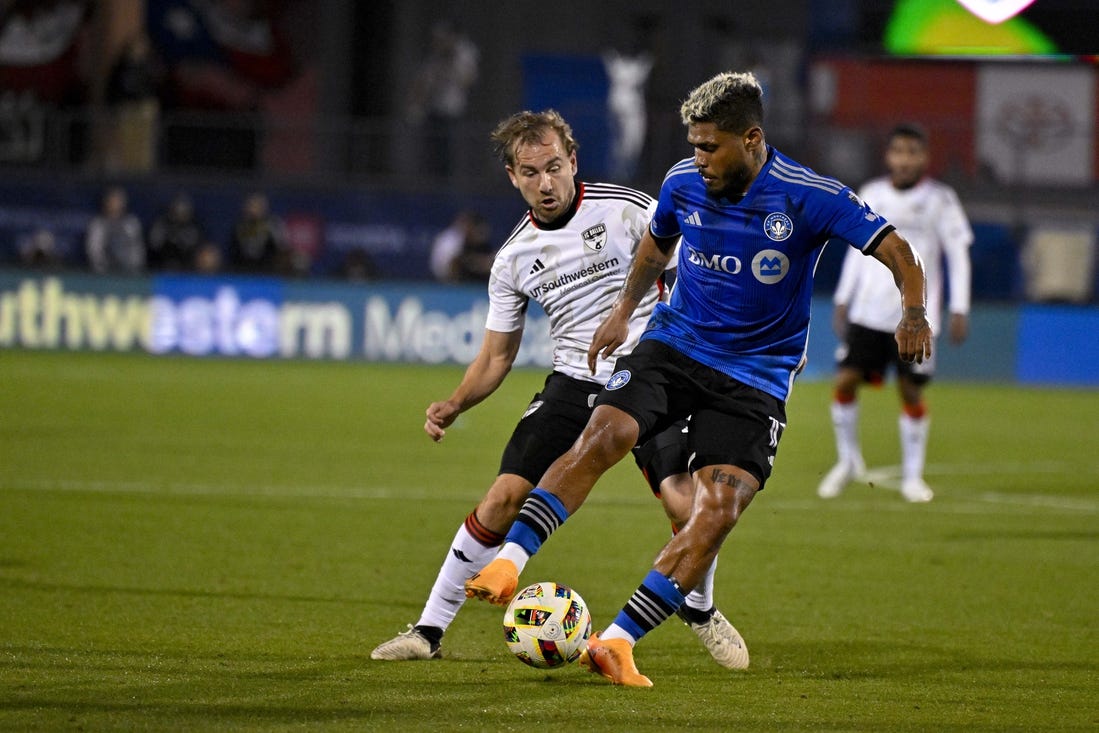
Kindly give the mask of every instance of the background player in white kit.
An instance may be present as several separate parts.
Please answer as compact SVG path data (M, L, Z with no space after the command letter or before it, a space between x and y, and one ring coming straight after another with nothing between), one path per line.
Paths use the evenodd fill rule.
M935 355L919 364L900 361L892 332L900 314L893 277L887 268L848 250L834 297L833 326L841 341L831 411L839 460L820 483L817 493L823 498L835 498L850 481L863 477L866 469L858 438L859 405L856 392L862 383L881 384L891 364L895 369L902 410L899 421L902 462L901 490L905 499L914 502L929 502L934 494L923 478L929 427L924 391L935 370ZM943 261L945 257L949 279L949 337L955 345L967 338L971 271L969 248L973 240L971 226L953 188L926 176L929 159L928 137L921 127L909 123L897 125L889 134L884 158L888 175L867 182L858 194L870 206L897 227L923 260L927 281L927 318L935 335L939 335L944 288Z
M452 395L427 407L425 431L438 442L459 414L485 399L502 384L519 350L529 300L536 300L548 315L554 348L554 369L523 415L503 453L499 473L483 499L457 530L418 623L374 649L370 657L386 661L438 658L442 636L466 599L464 583L493 558L535 482L558 456L567 451L587 423L597 394L611 374L613 363L608 359L589 369L588 349L596 328L624 285L631 258L649 223L656 202L648 194L618 185L577 182L577 145L569 125L556 111L521 112L501 122L491 136L511 181L530 207L496 255L489 284L489 310L482 347ZM673 525L681 527L689 515L694 486L686 470L686 440L681 423L634 453L653 491L658 494ZM748 652L738 632L713 605L713 564L688 600L682 616L718 663L731 669L748 667ZM630 323L626 354L634 347L664 289L660 282L648 290Z

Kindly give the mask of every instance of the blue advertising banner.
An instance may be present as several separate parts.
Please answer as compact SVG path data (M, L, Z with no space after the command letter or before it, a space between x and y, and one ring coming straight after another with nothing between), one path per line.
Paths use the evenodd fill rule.
M362 283L246 277L201 276L113 277L0 269L0 348L107 351L137 351L205 357L330 359L433 364L468 364L480 349L488 306L484 287L410 282ZM977 306L971 314L972 337L960 348L939 339L937 378L1099 386L1099 314L1096 308L1030 305L1021 309L1009 306ZM813 323L805 379L831 379L836 341L829 327L830 301L818 297L813 304ZM528 315L516 366L551 367L552 351L548 320L536 304Z
M280 350L283 295L282 281L275 279L233 279L217 277L181 276L160 276L153 279L153 296L150 302L148 349L154 353L179 352L196 356L210 355L264 357L277 356Z
M1027 306L1021 310L1016 370L1017 378L1024 383L1047 384L1099 385L1099 309L1069 306Z
M126 278L49 274L0 270L0 347L106 351L143 350L153 354L258 358L360 359L375 361L423 363L469 363L480 349L488 305L486 289L479 286L445 286L416 283L355 284L242 277L164 276L153 278ZM517 366L550 366L553 360L548 320L536 306L528 315Z

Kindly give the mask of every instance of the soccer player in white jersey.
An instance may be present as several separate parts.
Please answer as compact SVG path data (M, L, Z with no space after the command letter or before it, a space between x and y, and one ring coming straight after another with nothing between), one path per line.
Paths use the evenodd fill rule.
M482 347L451 396L428 406L424 430L437 442L458 416L491 395L505 379L519 350L528 303L537 300L550 319L554 369L521 417L503 453L499 473L483 499L465 519L451 543L419 621L408 630L374 648L370 657L386 661L438 658L442 636L465 601L464 583L493 557L533 485L551 463L571 446L590 417L596 395L612 372L610 361L589 365L587 349L598 324L624 285L630 259L647 226L656 202L645 193L613 184L577 182L577 145L569 125L556 111L520 112L500 122L491 137L511 181L530 207L494 259L489 286L489 309ZM676 529L685 524L694 490L686 471L685 433L681 422L637 449L635 458ZM681 616L718 663L733 670L748 667L748 653L740 634L713 605L713 563L692 590ZM664 287L655 278L645 288L628 323L623 349L628 352L636 343Z
M890 271L848 249L834 296L833 326L841 341L831 410L838 460L818 486L818 494L823 498L837 497L851 480L863 477L866 469L858 438L859 405L856 393L863 382L880 386L890 366L895 369L902 410L898 420L901 449L901 494L910 502L929 502L934 496L923 476L930 423L923 393L935 370L934 357L914 365L900 359L891 330L901 315ZM923 261L927 279L927 316L934 334L939 335L944 283L942 264L945 257L949 279L949 335L952 343L961 344L968 335L971 269L969 250L974 235L954 189L927 176L929 152L927 133L918 125L906 123L896 126L888 136L884 157L888 175L866 182L858 195L902 232Z
M828 238L842 239L885 264L895 275L904 309L894 334L903 359L921 361L930 355L931 331L925 315L925 277L918 256L892 225L860 201L848 187L794 162L767 144L763 132L762 88L752 74L721 73L692 91L680 109L694 155L672 166L664 180L655 213L632 261L625 285L588 347L589 365L628 343L630 319L669 262L679 240L676 282L668 303L657 304L646 331L631 354L619 358L586 427L572 448L552 464L528 497L496 558L466 584L467 594L503 605L514 594L524 565L558 527L581 506L597 479L641 441L690 414L689 467L696 487L689 521L660 551L651 570L608 628L590 638L580 663L619 685L652 686L634 664L633 645L683 605L685 589L696 587L734 525L770 475L785 422L785 402L807 348L813 269Z

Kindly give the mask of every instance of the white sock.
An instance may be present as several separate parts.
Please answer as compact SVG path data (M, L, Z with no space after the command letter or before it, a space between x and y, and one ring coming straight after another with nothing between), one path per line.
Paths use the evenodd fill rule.
M498 553L497 557L504 559L510 560L516 565L518 573L522 573L531 556L524 548L516 543L509 542L505 542Z
M859 403L855 401L844 403L833 401L831 405L831 414L836 444L838 459L842 463L858 467L862 462L861 449L859 444L858 435Z
M922 479L924 471L930 419L926 415L920 418L914 418L902 412L898 420L902 454L902 479Z
M443 562L417 625L424 625L436 627L446 630L453 620L466 599L464 585L466 581L485 566L496 554L498 547L487 547L474 539L463 524L458 530Z
M685 605L693 609L701 611L709 611L714 605L714 579L716 568L717 558L715 557L699 584L685 596Z
M616 624L613 623L599 635L599 638L605 640L618 638L627 640L631 646L635 645L637 640L623 629Z

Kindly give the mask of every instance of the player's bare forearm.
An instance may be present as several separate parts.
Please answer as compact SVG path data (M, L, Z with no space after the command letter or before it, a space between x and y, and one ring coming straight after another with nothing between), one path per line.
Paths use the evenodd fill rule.
M481 402L495 391L502 383L509 372L517 354L523 331L504 333L486 330L481 349L468 367L461 381L448 399L432 403L426 410L425 432L437 442L445 435L445 428L452 424L459 414Z
M466 371L461 382L450 399L460 405L463 411L477 404L493 393L503 382L511 368L517 355L522 336L522 331L503 333L486 329L481 349Z
M847 308L846 304L836 304L833 311L832 324L833 330L836 336L842 341L846 340L846 336L848 324Z
M969 331L968 315L960 313L951 313L949 323L949 331L951 342L956 345L962 343L967 339Z
M650 232L646 231L639 243L638 247L629 269L624 286L614 306L625 309L627 316L631 314L666 269L674 245L675 239L656 239Z
M635 307L644 297L666 268L668 259L666 255L656 255L634 260L619 300L631 303Z
M926 316L926 276L922 262L910 244L894 231L888 234L873 255L890 269L899 288L902 301L902 317L895 334L900 357L905 361L921 363L931 355L931 328Z
M630 266L625 283L607 316L597 329L588 350L588 365L591 373L595 374L598 357L609 358L629 337L629 323L633 313L667 266L675 240L657 240L647 231L642 238Z
M926 307L926 276L922 262L910 244L894 231L888 234L875 251L873 255L890 269L901 293L902 305L905 310L912 307Z

